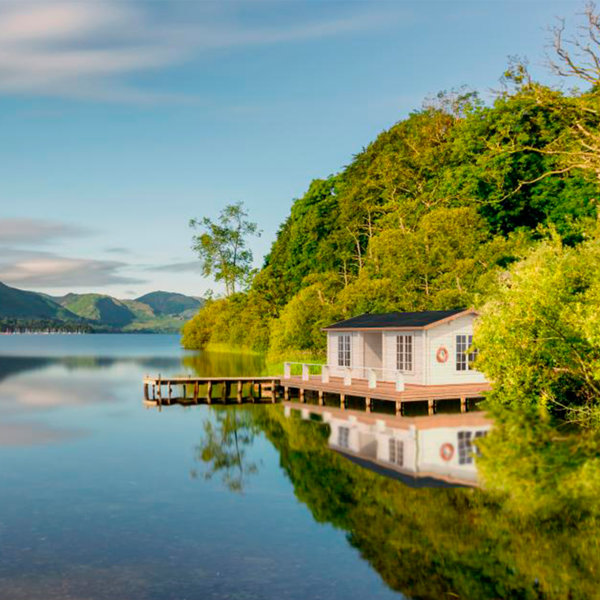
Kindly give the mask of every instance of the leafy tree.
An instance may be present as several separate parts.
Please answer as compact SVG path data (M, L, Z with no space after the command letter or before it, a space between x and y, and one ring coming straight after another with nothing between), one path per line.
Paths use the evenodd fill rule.
M198 254L201 261L203 273L207 276L214 276L215 280L224 282L227 296L236 293L236 286L243 286L248 283L252 270L252 252L247 246L247 238L251 235L260 235L257 224L247 220L248 214L245 210L242 203L228 204L221 212L217 221L213 221L207 217L200 219L192 219L189 224L192 228L201 229L202 233L193 237L193 248Z
M600 425L600 291L600 237L596 235L576 248L565 247L557 237L540 245L523 261L514 265L503 279L497 291L483 307L476 331L476 343L479 350L478 365L495 384L489 402L499 404L510 410L520 407L539 409L544 414L564 415L580 423Z

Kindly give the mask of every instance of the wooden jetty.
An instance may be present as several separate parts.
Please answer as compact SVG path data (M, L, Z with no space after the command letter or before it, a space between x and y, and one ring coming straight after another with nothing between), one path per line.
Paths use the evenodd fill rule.
M310 375L305 368L301 376L295 376L288 373L284 376L248 377L158 377L145 376L144 381L144 400L147 405L156 406L175 404L211 404L217 402L223 403L270 402L297 400L301 403L309 403L321 406L335 406L345 410L350 403L368 413L380 407L397 415L403 415L407 404L422 403L427 406L429 416L435 413L440 402L449 401L460 403L460 412L467 412L471 404L483 399L484 394L492 388L486 383L451 384L445 385L427 385L406 384L400 392L394 383L379 381L374 388L370 380L353 378L351 382L341 377L327 377L325 382L321 375Z

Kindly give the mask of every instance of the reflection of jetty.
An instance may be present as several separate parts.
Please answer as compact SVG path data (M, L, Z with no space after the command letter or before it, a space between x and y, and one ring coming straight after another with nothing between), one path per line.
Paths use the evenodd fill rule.
M364 467L390 477L399 479L412 486L433 486L443 484L474 485L478 481L474 458L476 451L475 441L486 435L492 423L483 413L449 414L411 418L368 414L363 412L313 406L307 407L297 403L285 402L284 407L286 415L290 418L295 410L305 419L321 420L329 426L328 446Z
M440 401L454 401L463 413L469 409L469 403L482 399L483 395L491 387L486 383L471 383L440 385L428 385L406 384L400 392L393 383L379 382L374 387L368 379L315 375L310 374L311 365L302 365L302 375L291 375L290 363L286 363L285 377L269 376L263 377L144 377L144 400L151 404L161 405L175 403L208 403L219 401L225 403L233 401L239 403L266 400L275 403L278 399L289 400L296 399L303 403L314 403L320 406L333 406L343 409L351 406L370 412L389 412L389 406L397 414L404 414L405 405L415 403L426 404L429 415L435 413Z

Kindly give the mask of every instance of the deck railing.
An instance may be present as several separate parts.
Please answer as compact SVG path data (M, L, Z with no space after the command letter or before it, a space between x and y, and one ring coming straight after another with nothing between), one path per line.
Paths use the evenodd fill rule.
M335 365L310 363L290 362L284 362L284 380L291 379L293 370L299 373L303 381L309 381L311 374L316 375L321 375L321 379L323 383L329 383L331 372L342 372L343 380L345 386L352 385L353 378L367 380L369 389L377 389L377 382L394 382L396 391L404 391L405 387L403 373L397 370L374 367L358 366L346 367ZM361 376L356 376L357 371Z

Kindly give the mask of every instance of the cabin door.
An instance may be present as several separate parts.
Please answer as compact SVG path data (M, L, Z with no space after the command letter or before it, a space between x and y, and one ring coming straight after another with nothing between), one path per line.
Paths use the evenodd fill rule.
M370 368L382 368L382 332L363 332L364 348L364 366Z

